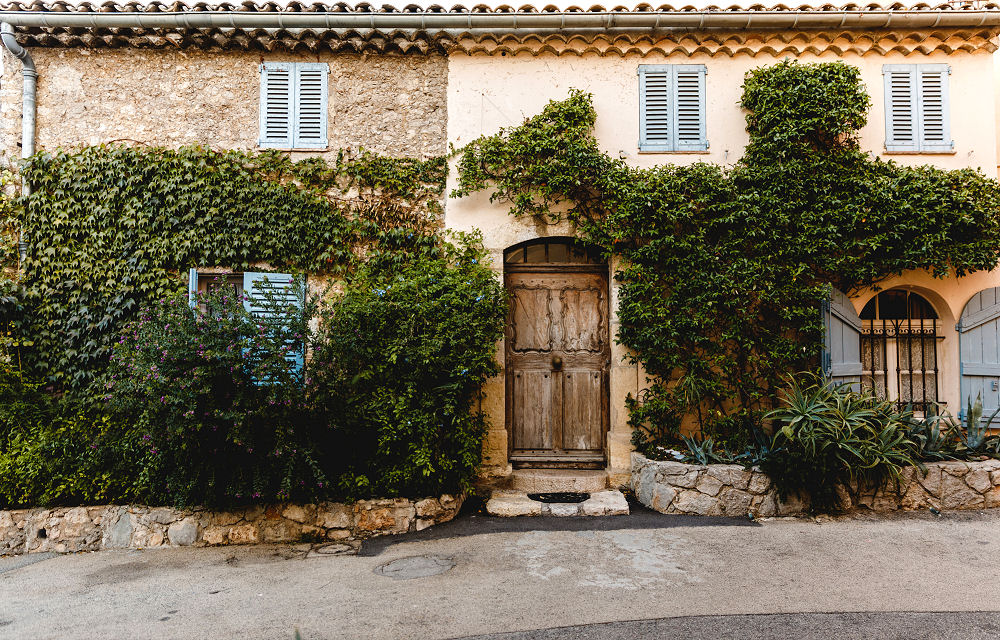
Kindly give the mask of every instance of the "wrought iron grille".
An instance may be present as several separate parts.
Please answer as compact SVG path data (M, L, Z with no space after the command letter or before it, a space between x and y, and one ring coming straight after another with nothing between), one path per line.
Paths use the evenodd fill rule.
M873 390L876 396L896 401L900 409L910 405L915 412L928 414L938 402L938 378L937 341L944 337L938 335L938 318L929 302L917 294L900 290L890 290L879 294L868 303L860 315L863 323L861 339L862 386Z

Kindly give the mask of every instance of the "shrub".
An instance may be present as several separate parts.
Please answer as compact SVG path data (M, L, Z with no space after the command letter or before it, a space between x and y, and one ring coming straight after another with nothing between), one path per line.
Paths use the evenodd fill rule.
M147 454L136 433L122 423L89 411L64 399L54 397L42 389L39 384L26 379L17 367L0 362L0 508L91 504L133 501L144 493L144 460Z
M327 483L317 460L323 434L306 409L301 373L288 363L289 350L300 349L307 336L307 318L295 307L282 307L275 299L256 303L285 322L267 323L245 311L242 298L221 290L202 299L194 310L183 296L164 299L143 311L115 346L105 384L111 409L140 423L151 452L149 500L180 505L222 505L290 499L308 501L325 494Z
M503 290L494 274L480 263L485 253L475 237L462 237L457 246L445 245L408 264L388 269L366 270L346 285L346 289L322 320L309 375L315 409L335 423L330 464L341 471L339 490L347 497L431 495L468 488L480 461L485 418L476 408L476 392L485 381L498 373L496 344L503 334L505 307Z
M806 386L793 379L784 395L782 406L767 415L777 422L771 452L761 462L762 468L772 479L782 498L805 491L811 499L812 508L818 511L835 510L839 505L836 484L850 485L856 482L860 489L878 489L890 480L898 480L903 466L919 464L915 458L916 444L908 435L909 414L897 412L894 402L876 399L869 391L855 392L847 385L834 386L814 377Z

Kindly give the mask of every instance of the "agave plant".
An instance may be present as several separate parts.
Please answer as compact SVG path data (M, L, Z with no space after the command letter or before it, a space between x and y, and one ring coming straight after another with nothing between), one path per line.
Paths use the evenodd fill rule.
M981 395L977 394L975 402L971 402L971 396L967 402L965 432L959 431L958 438L960 446L965 448L971 452L985 452L987 441L988 431L994 420L1000 412L1000 407L986 420L982 420L984 410Z

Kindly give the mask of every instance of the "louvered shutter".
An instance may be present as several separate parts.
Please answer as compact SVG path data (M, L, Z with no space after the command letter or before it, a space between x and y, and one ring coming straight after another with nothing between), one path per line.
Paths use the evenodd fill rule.
M825 374L834 384L857 383L852 385L855 390L859 388L863 370L861 359L861 341L862 323L848 297L838 290L833 289L830 298L823 307L825 330L825 336L822 367Z
M188 296L189 305L193 309L198 305L198 270L192 267L189 271Z
M950 136L948 78L950 71L948 65L933 64L935 65L916 65L917 90L918 100L919 146L922 151L953 151L953 143Z
M883 71L885 90L886 150L892 152L918 151L917 96L915 65L884 65Z
M293 63L265 63L261 64L259 146L263 148L293 148L293 136L294 86Z
M886 150L892 152L949 152L953 150L953 143L950 136L950 124L948 82L949 66L940 64L912 65L883 65L886 107Z
M674 65L672 70L674 78L673 87L673 123L675 151L704 151L708 149L706 132L705 83L706 66L702 65Z
M293 141L293 147L297 149L325 149L327 145L327 125L328 65L323 63L297 63L295 67L295 99Z
M962 416L969 402L974 402L977 396L982 399L984 423L1000 406L1000 288L989 288L975 294L964 307L958 324L960 361L960 393L959 411ZM996 428L1000 425L999 415L989 427Z
M301 312L304 299L304 290L301 282L296 280L291 274L275 273L245 272L244 277L244 308L262 323L276 328L292 319L290 314ZM302 344L288 341L289 350L286 356L293 374L301 374L304 362L304 348Z
M705 79L706 67L702 65L640 65L638 70L640 90L640 150L651 152L701 151L707 150L705 95Z
M639 65L640 100L640 137L639 146L641 151L673 151L673 139L671 135L671 113L673 109L670 99L672 95L670 65Z
M328 144L327 135L328 65L323 63L264 63L261 67L260 123L259 146L263 148L298 149L325 149Z

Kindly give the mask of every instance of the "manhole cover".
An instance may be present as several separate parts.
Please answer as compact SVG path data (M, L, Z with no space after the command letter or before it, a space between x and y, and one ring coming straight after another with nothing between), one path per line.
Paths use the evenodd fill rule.
M578 503L586 501L590 497L590 493L574 492L555 492L553 493L536 493L528 494L528 498L535 501L546 503Z
M398 559L388 562L375 568L374 573L396 579L411 579L427 577L444 573L453 568L456 564L452 559L438 556L412 556Z

